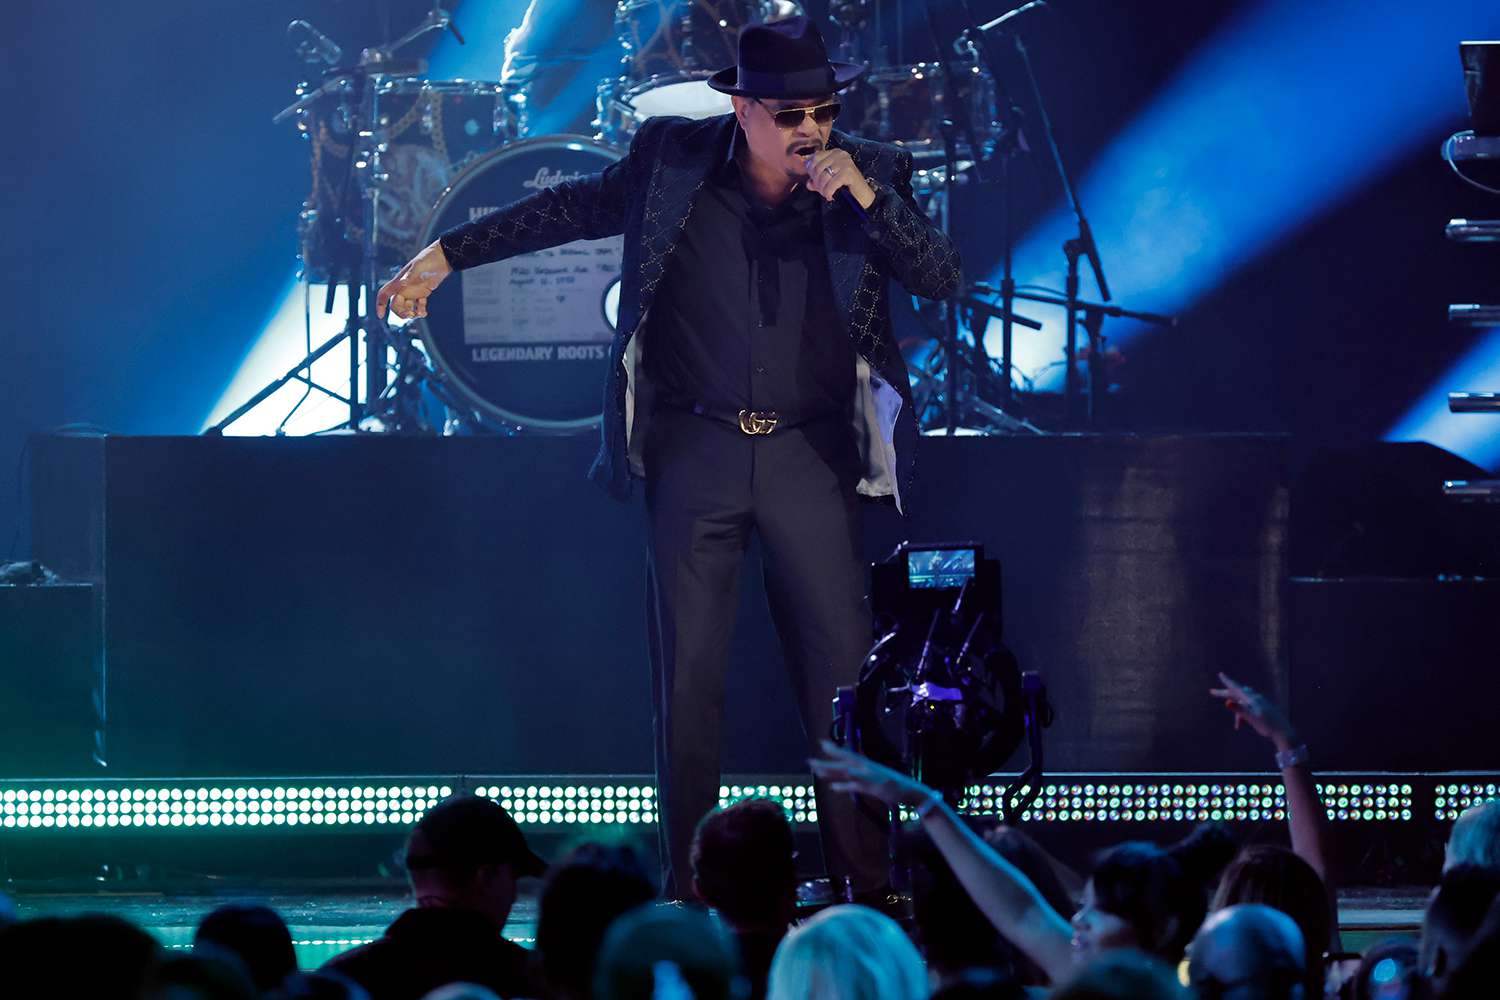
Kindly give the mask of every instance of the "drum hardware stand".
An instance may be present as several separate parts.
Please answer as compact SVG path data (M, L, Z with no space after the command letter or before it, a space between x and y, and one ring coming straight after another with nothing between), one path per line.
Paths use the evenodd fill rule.
M1113 304L1044 293L1015 291L1014 299L1073 309L1077 326L1081 326L1087 335L1090 352L1087 367L1089 375L1087 390L1087 417L1091 426L1096 424L1102 415L1099 410L1097 390L1105 383L1104 366L1104 348L1107 340L1102 334L1102 324L1105 317L1125 319L1157 326L1172 328L1179 326L1179 319L1173 316L1129 309ZM1076 289L1078 252L1070 253L1070 264ZM1065 344L1065 356L1070 364L1077 357L1073 344Z
M1001 189L1000 208L1000 240L1002 251L1002 272L999 290L999 303L1001 326L1001 386L1000 407L1005 408L1014 405L1013 334L1018 319L1015 315L1016 285L1014 274L1014 241L1012 174L1012 161L1022 153L1029 153L1022 127L1023 115L1002 84L998 63L985 35L972 27L960 33L954 45L955 51L967 51L982 60L995 84L997 103L1001 110L1000 135L993 155L999 165L998 183ZM967 0L960 0L960 9L968 23L978 24ZM1032 330L1042 330L1041 324L1028 320L1020 323ZM983 158L976 152L976 171L981 169ZM975 343L981 343L982 326Z
M1009 36L1018 54L1033 97L1046 141L1062 187L1078 224L1078 236L1063 243L1068 268L1065 286L1066 309L1065 352L1064 424L1071 427L1078 423L1079 393L1076 357L1077 336L1080 313L1078 260L1081 255L1087 257L1102 300L1108 304L1112 298L1092 231L1063 159L1029 56L1029 51L1018 33L1010 32ZM1088 404L1088 424L1097 426L1099 415L1097 393L1099 386L1097 376L1103 371L1098 329L1103 317L1093 310L1089 328L1091 373Z
M366 417L380 417L379 431L427 428L413 402L420 378L398 377L391 392L387 356L391 341L384 322L374 314L380 187L387 178L379 164L385 141L377 131L379 77L390 75L410 75L425 72L425 62L396 62L394 52L431 31L450 30L461 44L466 42L448 13L436 4L421 23L391 44L362 50L358 65L328 69L323 83L272 117L277 125L353 80L361 92L351 129L350 155L341 187L338 212L345 249L343 268L329 282L323 310L331 314L338 285L348 286L348 309L344 329L323 343L203 434L222 435L225 429L292 380L348 405L349 419L319 433L341 430L360 432ZM312 380L312 365L347 339L349 347L349 391L347 397ZM358 243L351 239L348 221L351 198L357 194L360 200L363 237ZM364 404L360 396L360 333L364 334L365 360ZM415 354L425 369L425 360L409 343L397 353L402 366ZM366 171L365 179L356 182L355 169ZM361 295L368 313L361 312ZM307 398L305 393L292 412Z
M1107 316L1121 317L1164 326L1177 326L1175 317L1125 309L1109 304L1112 298L1093 233L1063 158L1026 46L1019 34L994 21L980 27L966 0L959 3L971 25L959 37L978 48L993 76L999 81L997 60L991 46L991 33L999 32L1009 36L1021 63L1054 167L1078 227L1077 234L1062 245L1068 266L1063 297L1018 292L1011 274L1012 239L1009 224L1009 184L1003 208L1005 273L1001 289L1001 306L1008 311L1016 299L1063 306L1066 313L1065 341L1064 426L1070 428L1079 425L1080 393L1077 366L1078 328L1082 324L1090 345L1086 423L1097 428L1101 417L1098 393L1104 382L1102 321ZM1088 302L1080 298L1079 258L1087 257L1103 302ZM1009 373L1009 336L1003 336L1006 359L1004 366ZM1018 132L1006 131L1016 139L1016 149L1026 150ZM1002 169L1008 171L1008 157L1002 159Z
M375 360L386 358L382 324L368 323L360 311L360 298L366 287L373 289L376 208L378 203L377 162L378 153L374 133L377 104L375 76L362 69L354 71L363 94L353 124L353 137L339 199L338 221L344 249L341 275L347 287L347 313L344 333L349 345L350 398L348 428L357 431L364 416L364 408L359 401L360 331L364 331L366 370L365 400L373 401L385 389L386 375L383 364L376 365ZM360 193L362 239L356 244L350 237L350 202L357 167L369 171L370 190ZM324 312L332 314L338 280L329 280L325 297ZM368 304L373 307L373 292L365 297ZM367 142L369 148L358 148Z
M204 430L205 435L222 435L227 428L290 381L298 381L348 405L349 419L325 430L358 430L365 411L360 401L360 330L365 330L367 358L375 359L377 334L360 314L360 294L367 281L373 281L374 199L361 198L364 220L364 238L358 245L349 238L348 214L356 161L363 156L366 170L376 166L374 141L369 149L357 148L360 143L373 140L372 132L364 127L364 115L375 116L375 75L362 68L344 68L331 71L327 82L272 118L275 123L286 119L335 85L341 86L352 77L357 80L361 93L351 131L350 153L340 193L339 216L345 251L343 265L328 283L323 312L332 313L337 286L348 284L348 312L343 330L312 351L279 378L270 383L218 423ZM349 347L349 391L347 397L313 381L311 365L347 340ZM373 371L365 398L373 400L383 391L385 376L383 364L379 374L380 390L371 391L374 385ZM384 357L383 345L379 357Z
M959 307L974 302L968 287L943 303L941 340L947 361L946 369L945 430L951 436L957 433L960 420L964 367L972 376L972 391L967 405L987 422L1005 431L1038 431L1035 427L1004 412L1012 405L1010 353L1011 330L1014 323L1040 330L1042 323L1014 314L1012 301L997 307L985 303L986 324L990 315L1002 320L1001 390L998 405L984 403L981 390L990 360L983 346L983 326L973 331L974 346L971 352L958 338ZM985 150L979 139L967 103L960 98L959 80L949 60L940 59L945 84L941 128L944 143L943 212L943 229L951 238L953 194L958 181L959 161L956 136L961 132L968 143L977 180L982 184L988 180L983 169ZM1003 220L1007 280L1010 262L1008 157L1019 133L1007 112L997 155L1002 156ZM925 0L924 8L931 36L940 53L942 48L932 0ZM1014 112L1011 102L1001 94L1005 106ZM999 77L995 77L995 87L1000 88Z

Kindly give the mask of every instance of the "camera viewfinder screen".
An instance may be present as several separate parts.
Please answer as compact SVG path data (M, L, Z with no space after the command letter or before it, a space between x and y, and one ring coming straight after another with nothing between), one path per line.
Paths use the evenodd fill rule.
M975 576L975 550L971 548L907 551L909 586L913 588L936 589L956 589Z

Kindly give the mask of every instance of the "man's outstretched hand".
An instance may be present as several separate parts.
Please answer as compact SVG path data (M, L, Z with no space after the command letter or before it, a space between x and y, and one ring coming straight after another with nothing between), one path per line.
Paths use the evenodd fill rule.
M1211 688L1209 694L1214 698L1223 700L1226 706L1235 716L1235 729L1243 722L1274 744L1279 751L1289 750L1298 743L1289 719L1279 706L1269 697L1233 680L1223 673L1219 673L1219 677L1224 686L1220 688Z
M403 319L427 317L427 299L452 271L439 242L434 241L403 266L396 276L380 288L376 302L376 314L385 319L388 310Z

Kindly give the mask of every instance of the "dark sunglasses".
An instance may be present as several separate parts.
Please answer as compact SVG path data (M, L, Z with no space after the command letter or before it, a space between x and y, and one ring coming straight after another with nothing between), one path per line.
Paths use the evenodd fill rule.
M807 115L811 115L815 124L822 126L833 122L841 111L842 103L834 102L806 108L793 108L774 111L765 105L763 101L756 99L772 116L777 126L786 129L793 129L799 127Z

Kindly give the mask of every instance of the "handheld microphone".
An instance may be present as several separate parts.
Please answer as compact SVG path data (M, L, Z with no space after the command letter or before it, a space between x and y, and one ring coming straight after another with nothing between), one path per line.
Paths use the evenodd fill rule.
M868 222L868 214L864 208L852 194L846 186L838 190L837 197L863 222Z
M864 223L869 221L868 213L846 186L838 189L835 196L840 202L856 215L859 220ZM798 150L799 155L803 155L810 161L812 155L818 152L818 148L809 146Z

